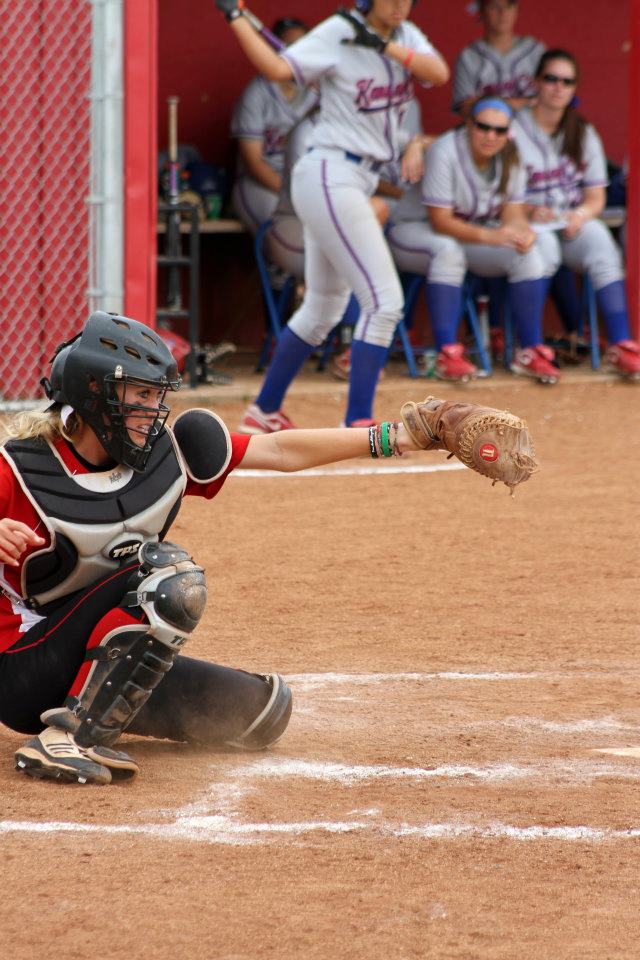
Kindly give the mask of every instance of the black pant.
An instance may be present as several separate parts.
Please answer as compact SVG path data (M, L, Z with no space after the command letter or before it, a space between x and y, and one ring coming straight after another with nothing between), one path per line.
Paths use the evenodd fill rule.
M84 659L89 636L97 623L107 613L120 605L137 564L129 564L70 597L20 637L18 641L0 656L0 721L17 732L36 733L42 729L40 714L45 710L62 705ZM180 655L126 732L141 735L215 745L238 736L247 728L267 703L270 693L267 684L256 675Z

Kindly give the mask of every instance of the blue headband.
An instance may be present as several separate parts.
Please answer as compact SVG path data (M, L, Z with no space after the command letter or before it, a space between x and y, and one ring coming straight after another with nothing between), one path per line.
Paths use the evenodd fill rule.
M480 112L485 109L495 109L502 112L511 120L513 117L513 111L509 105L509 104L498 98L486 97L477 102L472 109L472 116L476 116Z

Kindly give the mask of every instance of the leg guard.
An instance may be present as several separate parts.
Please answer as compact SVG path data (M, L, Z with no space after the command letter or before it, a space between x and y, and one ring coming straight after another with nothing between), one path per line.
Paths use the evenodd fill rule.
M292 709L292 692L283 679L277 674L259 675L271 688L271 695L265 707L244 732L233 741L227 741L227 745L241 749L250 750L264 749L272 745L280 739L288 724Z
M141 565L123 602L124 607L142 607L149 624L120 626L106 634L98 645L89 649L85 659L95 661L83 687L77 696L68 698L66 728L73 732L76 742L82 746L112 745L131 722L173 664L174 659L201 617L206 603L206 587L204 573L181 547L166 542L142 544L139 553ZM61 719L57 711L57 723L61 726Z

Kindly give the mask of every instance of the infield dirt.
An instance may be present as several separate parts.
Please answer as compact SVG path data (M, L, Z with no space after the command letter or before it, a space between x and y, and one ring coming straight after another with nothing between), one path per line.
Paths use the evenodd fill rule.
M535 439L542 470L515 495L466 470L400 475L252 478L233 475L213 503L186 500L171 535L207 567L208 609L186 653L257 671L275 670L289 678L296 702L290 727L277 747L263 754L222 754L127 737L124 741L143 769L135 781L102 789L29 781L13 771L13 752L24 738L3 728L0 734L3 887L0 954L10 960L145 958L149 960L301 960L423 960L615 960L639 957L640 759L593 752L640 745L639 577L640 389L580 370L552 389L502 376L463 388L408 378L393 368L378 389L376 414L394 417L405 398L465 396L524 416ZM342 418L346 386L310 371L295 384L285 410L299 426L336 426ZM212 405L233 429L259 380L238 369L235 385L186 392L177 405ZM431 452L399 462L442 465L445 455Z

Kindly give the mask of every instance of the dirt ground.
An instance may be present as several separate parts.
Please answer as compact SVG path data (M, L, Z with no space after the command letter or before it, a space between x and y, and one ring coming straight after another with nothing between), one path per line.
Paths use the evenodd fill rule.
M219 754L126 736L124 744L142 765L136 780L99 789L27 780L13 770L13 752L24 738L5 729L0 732L0 770L3 883L0 955L10 960L145 958L149 960L326 960L445 960L614 960L640 957L640 759L595 751L640 746L639 582L640 389L579 368L553 389L498 376L463 388L407 379L400 364L389 371L378 392L376 413L395 416L402 399L461 395L524 415L536 440L542 470L511 499L506 491L463 469L333 476L232 477L213 503L186 501L171 534L206 566L211 602L186 652L250 670L282 672L294 690L294 714L282 741L265 754ZM294 386L285 409L301 427L339 424L347 386L311 370ZM233 386L202 389L184 401L215 407L233 428L259 380L238 369ZM399 460L401 465L451 466L439 452ZM366 459L343 466L369 467Z

